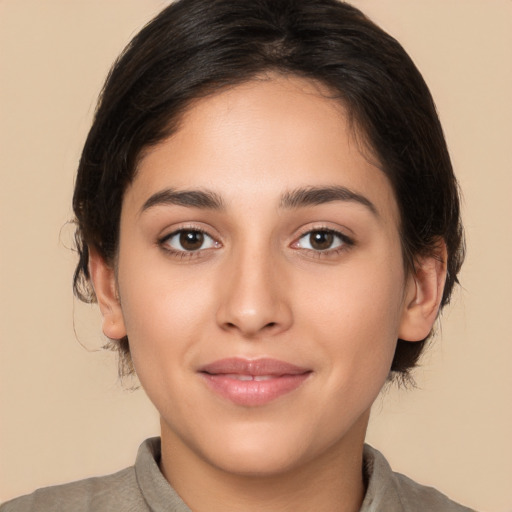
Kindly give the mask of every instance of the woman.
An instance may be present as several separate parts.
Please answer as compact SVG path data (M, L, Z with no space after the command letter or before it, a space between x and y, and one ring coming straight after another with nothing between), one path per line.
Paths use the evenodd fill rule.
M103 318L103 332L119 350L124 372L134 371L161 415L161 437L142 444L135 466L114 475L42 490L4 505L1 511L20 510L362 510L468 510L435 491L392 472L382 454L363 444L371 406L388 379L405 377L415 365L439 311L449 300L463 257L457 186L433 101L417 69L399 44L354 8L334 0L216 0L181 0L168 7L134 38L109 75L80 162L74 196L79 256L74 288L81 299L98 302Z

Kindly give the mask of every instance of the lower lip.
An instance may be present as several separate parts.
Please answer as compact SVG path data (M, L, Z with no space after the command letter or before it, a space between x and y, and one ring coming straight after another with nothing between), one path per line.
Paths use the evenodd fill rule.
M212 374L204 373L202 374L207 384L214 392L223 397L238 405L247 406L259 406L264 405L295 390L311 375L308 371L307 373L290 375L277 376L267 380L259 381L252 380L248 381L244 381L232 378L222 374Z

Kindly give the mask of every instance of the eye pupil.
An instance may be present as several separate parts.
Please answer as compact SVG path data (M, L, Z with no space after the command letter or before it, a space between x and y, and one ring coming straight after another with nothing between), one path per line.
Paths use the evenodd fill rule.
M312 248L319 250L324 250L328 249L332 246L334 239L334 234L330 232L326 231L315 231L310 234L310 243Z
M204 240L204 234L199 231L184 231L180 233L180 244L185 250L189 250L191 251L200 249L203 244Z

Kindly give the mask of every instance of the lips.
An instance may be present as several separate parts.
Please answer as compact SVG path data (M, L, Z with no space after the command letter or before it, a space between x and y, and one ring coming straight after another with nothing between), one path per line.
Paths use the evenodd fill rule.
M312 371L286 362L273 359L263 359L251 360L239 358L230 358L216 361L201 367L199 372L211 390L222 397L238 405L247 406L261 406L295 390L311 375Z

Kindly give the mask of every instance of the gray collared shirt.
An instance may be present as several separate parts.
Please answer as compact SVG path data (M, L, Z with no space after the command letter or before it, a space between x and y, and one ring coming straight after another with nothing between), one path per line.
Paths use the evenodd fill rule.
M67 484L40 489L31 494L10 501L0 506L0 512L55 512L59 511L82 512L192 512L160 472L158 463L160 458L160 438L153 438L147 440L140 446L135 465L112 475L87 479ZM473 510L457 504L433 488L419 485L403 475L393 472L383 455L371 447L365 444L364 455L365 469L368 481L368 487L360 512L474 512Z

